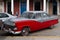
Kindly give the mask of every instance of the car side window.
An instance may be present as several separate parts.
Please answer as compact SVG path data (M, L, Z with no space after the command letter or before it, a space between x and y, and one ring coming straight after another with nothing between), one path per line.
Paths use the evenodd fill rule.
M33 13L32 12L29 12L22 14L22 18L23 17L31 19L33 15Z
M40 18L41 17L41 13L37 13L32 17L35 19Z
M48 16L47 13L41 13L42 18L43 17L47 17Z
M6 14L2 13L0 13L0 14L0 18L10 17Z
M27 17L30 18L32 17L33 13L28 13Z

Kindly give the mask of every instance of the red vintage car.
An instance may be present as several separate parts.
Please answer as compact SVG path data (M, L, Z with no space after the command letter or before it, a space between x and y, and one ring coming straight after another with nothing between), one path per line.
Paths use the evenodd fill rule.
M20 34L24 36L28 35L30 31L31 32L35 31L46 28L50 27L48 28L53 28L56 23L57 25L58 21L58 17L56 16L49 16L48 13L47 13L43 11L27 11L29 12L25 12L20 16L22 17L11 19L13 18L10 19L5 21L4 24L4 29L3 27L4 31L14 34Z

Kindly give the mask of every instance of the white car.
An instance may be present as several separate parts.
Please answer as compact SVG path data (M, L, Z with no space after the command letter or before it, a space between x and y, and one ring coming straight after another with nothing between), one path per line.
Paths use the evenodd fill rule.
M0 13L0 20L4 21L3 22L8 19L12 18L16 18L18 16L14 16L8 13Z
M0 28L3 28L3 22L11 18L16 18L17 16L10 15L9 13L0 13Z

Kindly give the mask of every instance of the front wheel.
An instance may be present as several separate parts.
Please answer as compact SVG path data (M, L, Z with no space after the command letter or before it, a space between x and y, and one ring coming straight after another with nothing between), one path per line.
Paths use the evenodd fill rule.
M28 36L29 32L29 28L23 28L22 32L21 33L22 36Z

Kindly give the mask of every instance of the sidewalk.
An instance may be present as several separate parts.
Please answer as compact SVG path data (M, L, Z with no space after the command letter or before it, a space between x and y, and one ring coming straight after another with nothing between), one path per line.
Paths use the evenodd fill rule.
M27 36L22 37L18 36L12 37L14 36L10 37L12 36L5 37L7 36L3 37L4 36L0 37L0 40L60 40L60 36L29 36L25 37Z

